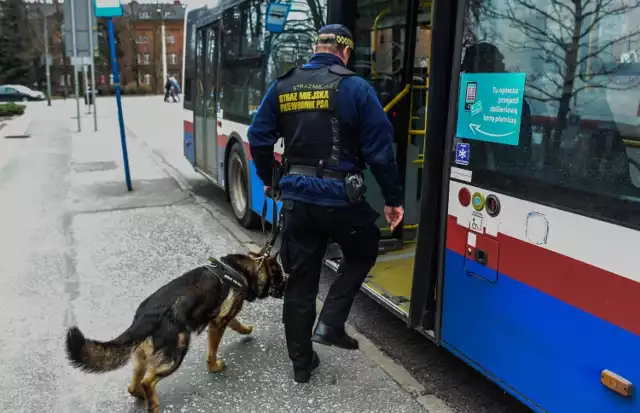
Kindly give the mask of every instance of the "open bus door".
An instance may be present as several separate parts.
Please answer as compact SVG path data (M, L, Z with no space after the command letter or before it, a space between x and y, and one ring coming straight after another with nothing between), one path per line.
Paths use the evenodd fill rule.
M417 328L433 339L438 335L433 332L438 306L433 298L438 272L442 233L440 211L442 193L444 144L452 57L455 6L444 2L435 5L429 0L393 1L382 3L368 0L332 2L328 21L348 25L354 34L356 46L349 67L373 86L394 127L396 156L405 184L405 218L403 224L391 234L383 215L384 199L374 178L368 171L364 174L367 185L367 201L382 214L378 222L382 235L377 262L364 283L363 291L407 322L410 327ZM330 251L326 265L335 270L339 263L339 251ZM437 16L441 22L432 29L432 19ZM434 99L438 104L432 107L427 103Z

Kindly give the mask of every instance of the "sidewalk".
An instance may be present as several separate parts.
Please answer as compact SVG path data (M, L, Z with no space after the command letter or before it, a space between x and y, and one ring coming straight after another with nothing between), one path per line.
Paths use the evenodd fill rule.
M176 183L151 157L147 148L138 139L130 137L128 143L133 192L128 192L125 184L118 124L102 121L98 132L93 132L92 118L84 116L82 133L77 134L75 120L66 121L70 145L57 146L55 151L69 150L65 196L57 192L51 202L61 204L61 223L65 236L49 242L66 242L64 257L54 265L64 268L64 283L50 288L58 292L61 325L48 327L49 337L39 337L38 358L42 363L16 391L17 384L0 378L0 388L15 396L10 399L0 394L0 411L27 412L145 412L144 407L127 394L126 387L131 374L130 364L121 370L101 375L84 374L70 367L64 358L63 346L64 328L76 323L88 337L104 340L114 337L128 326L139 303L148 295L179 274L205 262L208 257L243 250L242 244L189 196ZM230 331L225 334L219 353L228 368L221 374L209 374L206 369L206 334L194 338L190 351L180 369L157 387L162 412L259 412L417 413L426 411L371 358L361 351L350 352L317 345L321 365L307 385L296 384L292 379L291 366L286 354L280 300L267 300L246 304L239 318L255 328L249 339ZM48 145L51 117L35 117L30 126L32 147ZM0 363L7 359L6 348L1 348ZM73 112L64 107L65 119ZM13 372L19 376L28 365ZM13 343L13 351L20 349L20 343Z

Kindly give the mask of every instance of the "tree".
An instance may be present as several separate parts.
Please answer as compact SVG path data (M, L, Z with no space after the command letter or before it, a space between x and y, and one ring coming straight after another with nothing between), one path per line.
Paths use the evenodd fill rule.
M0 5L0 84L7 83L16 83L20 84L28 83L30 79L30 74L33 69L36 57L34 52L32 27L29 23L26 3L22 0L4 0Z

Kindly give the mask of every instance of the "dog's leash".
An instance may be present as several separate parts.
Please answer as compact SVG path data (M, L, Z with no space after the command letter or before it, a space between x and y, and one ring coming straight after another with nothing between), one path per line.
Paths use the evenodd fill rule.
M279 234L283 227L283 211L282 209L278 215L276 197L277 193L275 189L277 177L275 171L272 175L272 185L267 192L266 191L261 216L261 220L263 233L267 233L266 222L267 224L266 215L267 215L268 199L271 198L272 202L272 227L268 238L261 250L261 257L262 261L270 255Z

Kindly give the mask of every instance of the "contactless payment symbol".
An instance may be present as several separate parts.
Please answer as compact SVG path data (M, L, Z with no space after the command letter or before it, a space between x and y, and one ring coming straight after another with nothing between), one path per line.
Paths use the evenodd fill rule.
M457 143L456 146L455 163L462 165L468 165L470 156L470 143Z
M477 211L481 211L484 208L485 204L485 199L481 193L477 192L475 192L472 197L472 204L473 208Z

